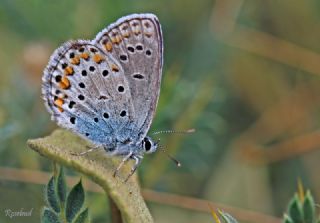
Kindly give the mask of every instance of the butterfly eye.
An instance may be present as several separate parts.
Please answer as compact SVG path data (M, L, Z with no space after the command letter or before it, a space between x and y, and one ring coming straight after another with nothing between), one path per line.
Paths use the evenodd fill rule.
M144 148L146 152L149 152L151 148L151 143L146 137L144 140Z

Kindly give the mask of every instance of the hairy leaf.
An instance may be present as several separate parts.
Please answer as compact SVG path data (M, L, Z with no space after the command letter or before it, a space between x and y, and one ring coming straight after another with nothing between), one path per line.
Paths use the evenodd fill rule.
M66 199L67 193L67 189L66 182L65 180L63 167L61 167L59 173L57 180L57 193L60 200L60 202L64 203Z
M60 211L60 207L59 204L58 199L55 188L55 182L54 177L51 177L47 185L46 192L46 198L49 206L57 213L61 212Z
M89 222L88 209L87 207L86 209L79 214L74 222L75 223L84 223Z
M71 222L81 209L84 203L85 196L84 191L81 180L80 179L79 183L74 186L70 192L67 198L66 209L65 208L66 214L66 218L68 222Z
M289 204L289 208L288 211L289 215L293 221L293 222L298 223L303 222L303 215L302 206L300 202L299 198L297 194L296 193L294 197Z
M304 222L307 223L314 223L315 221L315 205L314 200L310 192L311 191L307 191L304 201L303 206L304 218Z
M41 223L61 223L61 222L58 217L56 213L53 211L47 208L44 208L42 212Z
M290 217L286 214L285 213L283 223L294 223Z

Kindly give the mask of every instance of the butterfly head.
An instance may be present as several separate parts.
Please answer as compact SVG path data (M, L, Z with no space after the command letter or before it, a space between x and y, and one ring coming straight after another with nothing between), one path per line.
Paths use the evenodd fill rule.
M144 150L145 153L152 153L156 151L158 147L158 140L157 142L153 141L150 137L146 136L143 140L142 142L142 146Z

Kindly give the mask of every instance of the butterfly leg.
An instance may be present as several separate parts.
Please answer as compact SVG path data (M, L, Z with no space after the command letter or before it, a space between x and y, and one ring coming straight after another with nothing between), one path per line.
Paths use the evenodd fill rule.
M125 181L126 183L130 177L134 174L137 168L141 162L141 161L143 157L139 156L132 156L133 159L135 159L135 163L131 170L130 174L128 175Z
M125 156L117 168L114 172L113 177L115 177L119 171L125 163L125 162L129 160L133 153L134 152L130 152L127 156Z
M101 148L102 147L96 146L98 147L91 147L93 148L88 147L86 148L91 148L86 151L79 153L70 153L73 155L78 156L82 156L87 154L88 153L92 152Z

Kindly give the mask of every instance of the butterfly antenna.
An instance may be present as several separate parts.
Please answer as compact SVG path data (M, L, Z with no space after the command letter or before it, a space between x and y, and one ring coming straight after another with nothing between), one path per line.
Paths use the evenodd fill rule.
M185 134L194 133L195 131L195 129L190 129L186 130L179 131L175 130L165 130L154 132L153 131L152 135L163 134Z
M170 155L166 153L166 152L163 146L161 145L159 145L159 149L160 148L162 152L164 152L165 155L176 164L177 167L181 167L181 163L176 159ZM160 140L161 139L157 140L160 141Z

